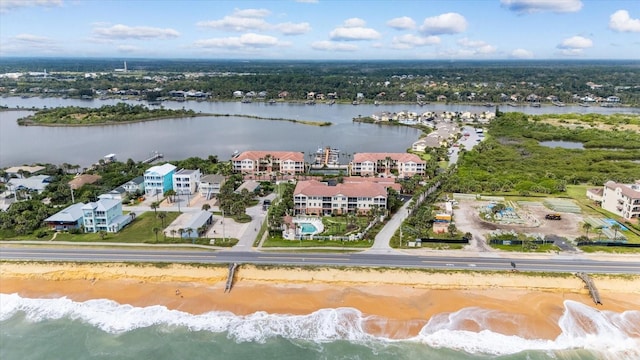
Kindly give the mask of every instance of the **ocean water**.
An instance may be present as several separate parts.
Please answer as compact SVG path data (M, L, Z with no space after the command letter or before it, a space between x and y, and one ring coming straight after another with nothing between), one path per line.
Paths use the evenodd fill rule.
M75 302L66 298L48 299L23 298L15 294L0 294L0 360L21 359L253 359L358 359L413 359L532 359L634 359L640 359L640 310L632 310L621 313L603 311L572 301L566 301L564 313L557 322L563 333L554 340L538 340L506 335L483 328L483 321L500 314L479 308L466 308L454 313L439 314L430 319L415 338L397 340L370 335L363 330L366 317L355 308L323 309L307 315L287 315L259 312L242 317L228 312L214 312L198 315L168 309L162 306L134 307L103 299ZM475 332L460 330L460 323L476 322L480 330Z

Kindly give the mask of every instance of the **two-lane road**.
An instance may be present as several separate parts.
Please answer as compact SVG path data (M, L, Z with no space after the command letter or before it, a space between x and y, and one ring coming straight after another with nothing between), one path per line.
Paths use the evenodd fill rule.
M55 261L144 262L195 263L238 263L291 265L384 267L395 268L414 268L485 270L510 270L512 261L516 263L517 269L524 271L610 273L640 273L640 263L636 261L600 261L580 259L511 259L503 258L424 256L379 254L373 253L351 253L345 254L323 253L282 253L222 251L212 252L175 250L156 251L152 250L122 249L70 248L41 247L0 247L0 259L11 260Z

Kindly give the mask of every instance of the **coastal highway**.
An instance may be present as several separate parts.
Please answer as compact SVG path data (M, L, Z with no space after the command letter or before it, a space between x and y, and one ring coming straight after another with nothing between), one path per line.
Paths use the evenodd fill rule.
M240 263L308 266L345 266L466 270L503 270L508 271L512 269L511 261L515 263L518 271L613 273L640 274L640 261L600 261L577 258L519 259L484 257L419 256L368 252L339 254L333 253L306 253L211 251L157 250L73 248L42 247L0 247L0 260L56 261L93 262L208 263Z

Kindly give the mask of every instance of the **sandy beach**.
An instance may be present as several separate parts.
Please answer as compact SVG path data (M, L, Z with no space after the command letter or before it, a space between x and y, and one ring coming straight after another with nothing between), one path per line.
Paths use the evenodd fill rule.
M415 270L388 270L366 269L260 267L244 265L237 271L235 285L230 293L224 293L227 271L226 267L171 265L157 267L150 265L102 264L30 263L2 262L0 266L0 292L7 294L16 293L23 297L36 298L55 298L65 296L77 302L102 298L139 307L158 305L195 314L217 311L228 311L244 316L261 310L269 313L301 315L327 308L351 307L359 310L367 317L366 332L397 338L414 337L433 315L454 312L471 307L481 308L492 313L482 324L469 320L460 325L465 329L476 331L483 327L502 333L532 338L554 339L561 333L557 323L564 310L563 301L570 300L596 307L580 279L571 275L534 275L518 273L448 272L435 272ZM603 304L598 309L618 312L640 309L640 276L618 276L594 275L593 278L600 292Z

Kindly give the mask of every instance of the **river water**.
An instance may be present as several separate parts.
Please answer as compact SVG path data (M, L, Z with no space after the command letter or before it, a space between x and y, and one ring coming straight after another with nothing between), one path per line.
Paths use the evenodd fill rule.
M87 166L98 161L106 154L115 153L120 160L131 158L137 161L143 160L156 151L164 154L166 160L175 160L195 156L217 155L221 160L228 159L234 151L257 150L281 150L300 151L309 154L324 146L339 148L344 155L356 152L404 152L422 133L418 130L407 127L352 123L354 117L368 115L381 111L413 111L421 113L427 111L463 111L480 112L494 109L481 106L432 104L421 107L411 104L375 105L311 105L287 103L269 104L258 102L251 103L231 102L178 102L168 101L161 104L166 108L174 109L187 108L197 112L232 115L225 117L200 116L193 118L170 119L130 124L84 127L61 127L17 126L16 119L29 115L28 111L0 111L0 167L37 163L72 164ZM79 100L75 99L6 97L0 99L0 105L24 109L69 106L96 107L115 104L122 100ZM520 111L532 114L555 113L585 113L594 112L608 114L620 112L622 109L594 107L569 107L521 108L503 107L502 111ZM317 121L331 121L333 126L322 127L305 125L288 122L251 119L233 115L245 115ZM623 111L639 113L640 109L626 109ZM146 104L146 102L125 101L134 104Z

